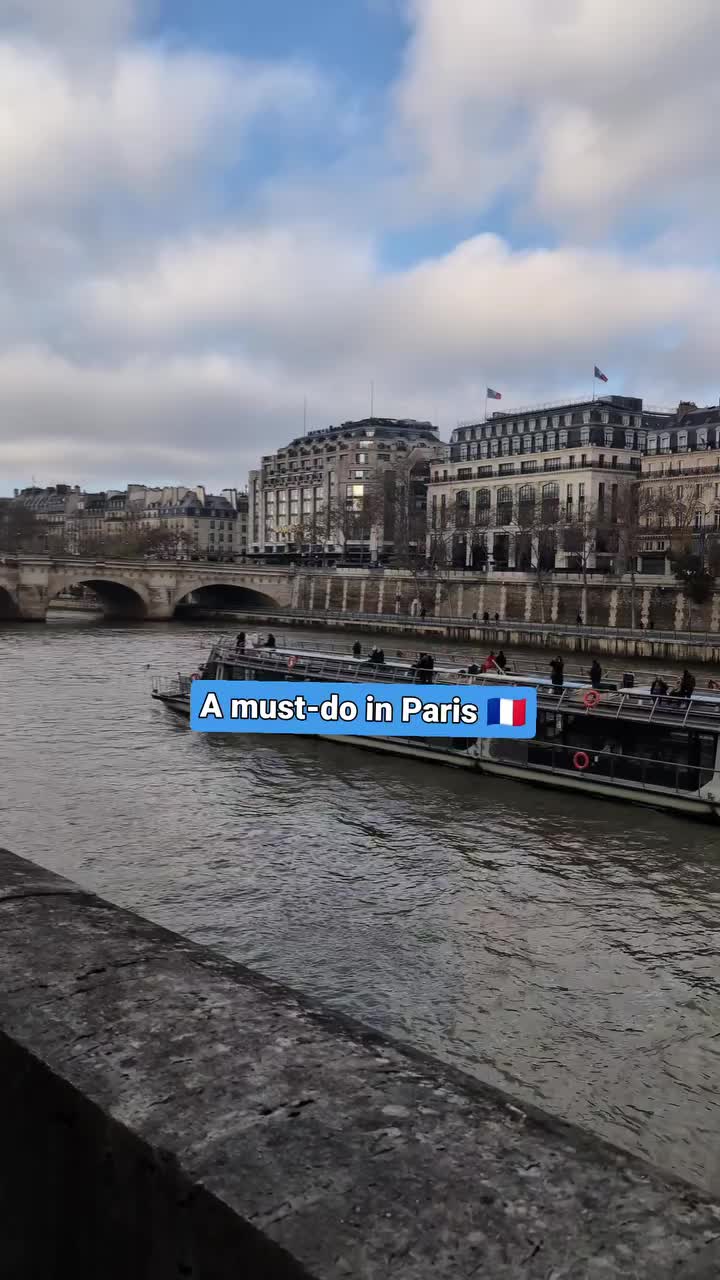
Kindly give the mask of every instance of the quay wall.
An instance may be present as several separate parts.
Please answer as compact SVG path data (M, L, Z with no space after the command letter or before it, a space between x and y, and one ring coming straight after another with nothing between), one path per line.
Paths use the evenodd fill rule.
M366 1280L517 1280L620 1280L709 1280L720 1272L720 1205L621 1152L329 1011L277 984L117 907L6 851L0 851L0 1202L3 1278L103 1276L103 1280L238 1280L334 1280L343 1276Z
M414 637L419 641L446 639L477 647L481 651L490 648L536 648L586 656L605 655L627 664L681 662L709 664L720 668L720 635L713 636L677 633L672 636L638 632L600 631L585 627L560 629L549 625L525 629L519 624L508 621L503 623L475 624L469 619L419 620L403 615L353 615L321 610L314 613L258 612L230 612L198 610L191 617L216 621L220 630L241 624L252 629L263 627L277 631L295 627L401 638Z
M426 610L427 616L470 620L475 612L480 620L486 611L492 619L497 612L502 621L562 626L573 625L579 615L587 626L628 629L631 625L635 600L635 627L652 625L655 631L686 632L720 632L720 592L715 592L705 605L690 605L678 583L659 576L637 575L634 588L628 577L591 577L586 584L579 575L554 575L539 583L535 574L476 574L461 571L442 574L408 573L401 571L338 570L327 572L302 570L293 594L292 608L306 612L330 611L409 615L415 601Z

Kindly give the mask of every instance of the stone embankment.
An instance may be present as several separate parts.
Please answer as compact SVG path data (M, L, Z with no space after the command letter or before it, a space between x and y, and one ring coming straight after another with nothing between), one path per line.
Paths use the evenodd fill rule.
M104 1280L232 1280L356 1279L361 1280L550 1280L701 1280L720 1275L720 1207L616 1150L321 1007L297 994L123 910L8 852L0 852L0 1155L1 1273L5 1280L100 1277Z

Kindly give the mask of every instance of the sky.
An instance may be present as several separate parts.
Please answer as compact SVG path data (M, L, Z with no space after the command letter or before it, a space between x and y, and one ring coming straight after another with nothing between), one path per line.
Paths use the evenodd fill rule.
M373 383L375 414L433 419L446 439L457 422L482 416L486 386L501 390L503 409L589 394L595 363L610 377L605 391L643 396L651 404L718 403L720 333L718 224L720 3L710 0L328 0L0 0L0 494L28 484L77 483L86 488L123 487L129 482L242 487L259 458L303 431L304 404L309 428L367 415Z

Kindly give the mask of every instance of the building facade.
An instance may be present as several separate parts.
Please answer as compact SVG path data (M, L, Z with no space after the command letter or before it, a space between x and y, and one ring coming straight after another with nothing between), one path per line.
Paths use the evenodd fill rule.
M437 428L429 422L374 417L316 431L294 439L286 447L262 458L261 468L249 474L248 542L253 554L307 557L322 554L336 554L359 563L386 560L402 547L404 553L424 552L427 497L431 461L443 455Z
M639 506L642 527L648 531L641 544L642 569L646 572L670 573L672 555L683 548L692 550L706 559L710 543L720 545L720 408L716 406L701 408L686 401L680 404L673 420L648 433L646 453L642 460L639 490ZM719 568L717 551L713 556L713 568Z
M556 404L509 412L497 412L484 422L462 424L453 433L446 462L433 464L429 494L427 553L431 562L498 571L544 569L612 571L622 550L619 528L631 494L638 482L648 434L661 431L673 415L645 411L641 399L609 395L595 400Z
M79 554L111 554L114 543L119 549L147 542L149 555L155 552L162 557L226 560L242 557L247 551L248 495L229 488L220 495L206 494L204 487L171 486L157 487L133 484L123 491L114 490L86 493L75 487L60 485L45 489L33 488L16 493L10 503L21 507L34 517L33 545L40 551Z

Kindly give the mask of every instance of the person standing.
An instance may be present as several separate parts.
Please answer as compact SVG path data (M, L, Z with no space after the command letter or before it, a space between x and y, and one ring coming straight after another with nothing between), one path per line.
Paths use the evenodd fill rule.
M591 664L590 673L592 688L597 690L600 685L602 677L602 669L600 664L596 657Z
M360 641L356 640L352 648L352 653L355 658L360 658L362 651L362 647Z
M504 653L501 649L495 659L496 666L502 671L505 672L507 667L507 660Z
M558 690L562 689L564 682L564 663L561 656L557 655L550 663L552 683L554 689Z
M694 676L690 673L688 669L684 669L679 688L679 695L687 700L692 697L696 683Z

